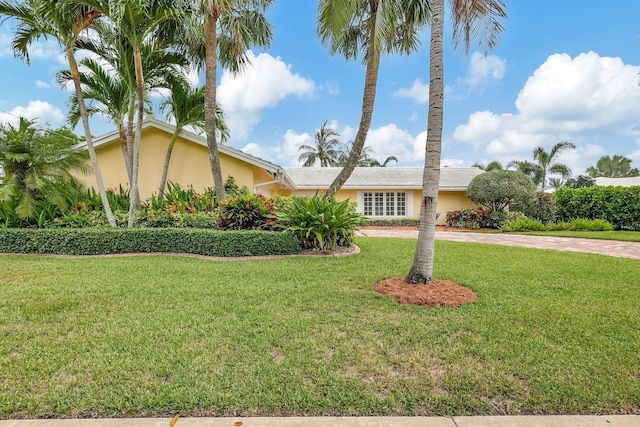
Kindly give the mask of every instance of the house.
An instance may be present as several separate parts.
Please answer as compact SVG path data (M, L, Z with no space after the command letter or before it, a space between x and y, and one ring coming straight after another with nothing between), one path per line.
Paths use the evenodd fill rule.
M267 195L278 194L281 190L295 188L281 167L272 163L219 143L220 160L223 178L231 176L240 187L245 186L252 192ZM205 136L182 130L174 146L170 163L167 180L185 186L190 185L200 192L209 187L213 187L213 180L209 161L207 144ZM175 130L175 126L153 118L148 118L143 122L140 149L139 176L139 190L142 201L148 198L158 190L167 149L172 135ZM117 188L120 184L124 187L129 186L119 133L114 131L93 140L105 188ZM89 187L96 187L95 177L91 175L77 177Z
M336 196L338 200L350 199L357 202L359 211L370 217L389 218L419 218L423 168L408 168L402 167L376 168L357 168ZM251 192L266 195L309 195L325 192L342 168L285 168L230 147L220 144L219 149L223 178L233 177L239 186L246 186ZM168 180L186 187L191 186L199 192L214 185L209 162L206 137L182 129L174 147L168 173ZM149 117L143 122L140 148L139 179L140 196L144 201L158 190L167 147L176 126ZM446 212L476 206L466 197L466 190L471 180L484 171L477 168L443 168L441 172L440 189L437 210L442 213L438 222L443 224ZM113 188L129 186L119 133L115 131L93 139L105 187ZM91 175L77 177L88 186L95 187L95 178Z
M640 177L631 177L617 178L599 177L595 179L595 184L599 186L618 186L627 187L636 186L640 186Z
M423 168L404 167L381 168L377 167L357 167L336 195L336 199L343 200L348 198L357 202L358 210L368 217L393 219L394 218L419 218L421 200ZM446 212L477 206L465 195L467 188L472 179L485 171L478 168L442 168L441 173L437 209L442 214L437 223L445 223ZM327 190L342 168L284 168L287 174L295 184L296 188L290 194L313 194Z

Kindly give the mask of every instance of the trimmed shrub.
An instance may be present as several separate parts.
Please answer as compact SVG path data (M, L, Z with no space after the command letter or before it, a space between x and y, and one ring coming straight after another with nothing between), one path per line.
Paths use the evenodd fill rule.
M528 204L533 197L535 192L535 185L529 177L522 173L514 171L504 170L493 170L495 171L486 172L477 176L471 181L467 190L467 194L471 201L492 211L499 211L503 210L508 206L513 203L524 205Z
M506 212L505 220L503 225L501 228L503 229L508 226L521 219L527 219L526 215L522 212L518 211L508 211L510 212Z
M0 253L40 253L70 255L84 255L161 252L168 253L185 253L223 257L292 254L300 253L300 246L296 237L291 233L285 233L261 231L226 231L191 229L152 229L148 228L128 229L96 228L82 229L0 229Z
M490 226L492 218L492 214L488 210L482 209L466 209L447 212L446 217L446 222L447 226L473 229L486 228Z
M220 210L217 222L217 225L220 230L263 230L272 229L272 225L274 221L274 205L262 195L247 194L236 197L232 197L220 203Z
M315 197L294 198L291 206L277 213L277 226L291 231L296 234L303 248L324 250L326 248L333 249L337 246L348 246L352 243L355 231L364 221L363 215L357 212L354 203L347 199L343 201L327 200L316 195Z
M507 232L532 231L545 231L546 229L545 225L540 221L528 218L524 218L516 220L509 225L504 227L503 230Z
M420 221L419 219L412 218L392 219L370 218L366 218L364 221L363 226L372 226L395 227L419 227Z
M608 221L615 229L640 231L640 186L630 187L611 187L596 186L576 189L561 188L555 193L557 204L556 218L560 221L569 221L574 218L595 219L602 219Z

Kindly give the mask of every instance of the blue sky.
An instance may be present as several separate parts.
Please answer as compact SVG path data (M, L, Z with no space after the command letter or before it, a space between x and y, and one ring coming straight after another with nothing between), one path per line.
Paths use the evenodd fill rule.
M443 135L443 165L456 166L530 158L534 146L549 148L563 139L575 143L578 149L565 152L560 159L572 167L575 176L604 155L620 154L633 158L635 167L640 167L640 22L640 2L579 0L508 1L508 19L498 47L487 55L472 50L468 56L451 48L449 27L447 33L445 56L445 123ZM298 146L313 143L313 133L327 120L346 142L353 139L359 123L364 75L363 64L331 56L316 35L315 13L317 1L277 0L267 16L275 26L274 40L267 51L254 50L252 65L242 76L234 77L222 70L219 77L218 100L224 107L231 130L230 145L283 166L297 166ZM428 35L426 31L422 48L411 57L391 56L382 57L373 121L367 142L381 161L394 154L399 160L398 166L423 166L428 94ZM7 22L0 27L0 122L13 121L19 114L57 126L64 124L69 93L55 85L55 73L67 64L61 50L52 42L37 44L31 51L31 67L13 57L10 49L11 25ZM112 130L112 125L101 119L92 120L92 132L97 135Z

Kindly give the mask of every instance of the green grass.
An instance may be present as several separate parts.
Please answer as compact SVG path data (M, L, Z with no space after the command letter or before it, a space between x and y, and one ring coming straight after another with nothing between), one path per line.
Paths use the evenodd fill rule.
M29 256L0 256L0 418L191 415L402 415L639 413L640 399L640 261L585 254L437 241L436 276L472 287L480 296L479 302L456 309L402 306L372 291L376 281L408 273L416 240L360 238L361 254L349 257L303 258L219 262L164 256L64 259Z
M640 242L640 232L628 231L572 231L564 230L562 231L553 231L531 232L518 232L512 234L522 234L548 236L594 239L605 240L625 241L632 242Z

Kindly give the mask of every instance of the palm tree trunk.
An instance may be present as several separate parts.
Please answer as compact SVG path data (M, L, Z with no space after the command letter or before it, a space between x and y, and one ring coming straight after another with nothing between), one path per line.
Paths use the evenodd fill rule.
M161 202L163 200L169 166L172 153L174 146L178 136L179 129L177 127L176 130L172 136L167 151L163 168L163 170L159 187L159 192L158 197Z
M360 122L357 134L352 146L350 154L346 164L331 184L324 197L330 199L334 197L337 192L344 184L348 179L357 165L361 155L371 123L375 100L377 84L380 56L375 47L375 13L371 19L371 25L369 45L367 53L367 62L363 95L362 110Z
M216 110L217 58L217 16L213 15L214 12L207 10L205 13L205 40L206 52L205 65L206 69L205 80L205 123L207 143L210 163L212 173L217 197L219 201L226 200L227 196L222 175L216 131Z
M428 124L421 208L418 241L413 264L406 278L406 283L430 283L432 279L434 260L435 228L437 209L438 191L440 176L441 145L443 122L444 84L443 38L444 26L444 0L432 0L432 15L430 49L430 78Z
M142 66L140 49L136 46L134 49L134 56L138 97L138 116L136 125L136 129L133 147L132 170L132 176L130 194L130 205L128 223L128 228L133 228L134 225L135 213L140 204L138 186L139 164L140 145L142 129L142 125L144 117L144 78L142 70Z
M94 146L90 129L88 117L80 80L80 74L73 50L67 48L67 55L73 79L77 99L86 139L87 147L89 154L98 189L108 222L111 227L117 227L106 193Z

